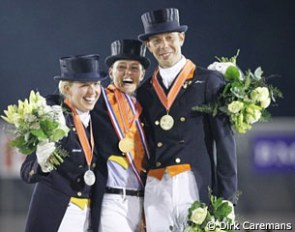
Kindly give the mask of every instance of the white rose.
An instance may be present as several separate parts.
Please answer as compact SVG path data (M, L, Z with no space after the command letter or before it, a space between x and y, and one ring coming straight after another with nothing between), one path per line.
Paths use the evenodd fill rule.
M192 214L190 220L196 224L201 225L204 221L207 215L207 207L203 208L200 208L200 207L192 211Z
M264 101L269 98L269 92L268 88L264 87L258 87L252 91L250 95L252 100L257 101L259 102Z
M268 98L265 100L260 102L261 107L265 108L264 109L268 107L269 106L271 102L270 98Z
M251 124L255 123L256 122L260 119L261 115L261 112L259 110L255 109L254 109L251 114L247 114L246 117L246 121Z
M231 102L228 106L228 111L232 113L236 113L240 112L244 105L244 103L239 101L235 101Z

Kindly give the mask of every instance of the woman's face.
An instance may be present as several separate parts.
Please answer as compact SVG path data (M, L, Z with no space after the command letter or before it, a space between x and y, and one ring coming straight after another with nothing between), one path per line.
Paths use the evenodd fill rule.
M101 86L100 82L73 82L70 84L65 86L65 92L66 96L70 101L73 106L77 109L82 112L87 112L93 109L95 104L100 96L101 92Z
M112 66L109 70L109 73L110 77L113 81L115 86L121 90L121 91L130 95L133 95L137 87L144 77L145 71L143 67L140 63L139 61L133 60L117 60Z

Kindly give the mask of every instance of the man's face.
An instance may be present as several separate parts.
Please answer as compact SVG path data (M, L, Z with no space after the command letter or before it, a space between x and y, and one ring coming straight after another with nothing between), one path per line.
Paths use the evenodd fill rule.
M95 104L97 101L101 93L101 87L100 82L74 82L70 84L65 86L65 90L66 96L70 101L73 106L77 109L82 112L87 112L93 109Z
M175 64L180 60L182 55L181 52L181 46L183 45L185 36L183 32L182 33L176 32L173 32L169 33L164 33L151 36L150 36L148 41L147 42L147 47L149 50L154 56L158 62L160 67L164 68L168 68L173 66Z
M145 71L143 67L139 61L131 60L118 60L110 67L109 72L110 77L113 81L115 86L121 90L121 91L131 95L133 95L136 89L140 82L143 78L145 73Z

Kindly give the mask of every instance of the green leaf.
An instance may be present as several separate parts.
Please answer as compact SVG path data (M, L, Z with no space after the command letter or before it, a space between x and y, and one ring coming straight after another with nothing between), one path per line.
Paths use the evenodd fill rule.
M270 93L271 97L273 102L277 101L274 99L278 98L276 97L283 98L283 94L282 93L277 87L274 87L271 85L268 86Z
M226 106L223 106L219 107L219 110L222 112L226 114L228 114L228 110Z
M35 153L36 148L31 146L22 146L24 147L20 147L18 148L19 152L25 155L29 155L33 153L34 151Z
M261 112L262 114L259 120L261 122L266 122L270 120L271 116L271 115L268 111L264 110Z
M40 126L41 128L48 137L52 134L53 130L57 128L58 126L58 124L57 123L52 121L49 119L44 119L46 120L42 120L40 123Z
M33 144L34 143L30 142L29 143L26 141L24 136L18 136L18 137L11 141L10 144L11 146L16 148L18 149L20 153L27 155L32 153L34 152L36 148Z
M66 134L64 130L60 129L55 129L52 133L50 137L51 140L56 142L62 139Z
M240 74L239 69L237 67L233 66L229 66L226 70L225 74L224 75L225 79L231 81L239 80Z
M247 90L251 84L251 79L250 75L246 75L244 81L245 79L244 89Z
M30 132L40 140L42 140L48 138L46 134L44 133L42 129L35 129L37 130L33 130Z
M15 147L19 147L24 145L25 144L26 144L25 138L22 134L22 136L19 136L15 138L15 139L10 142L11 146Z
M234 64L236 64L236 62L240 52L240 49L238 49L236 55L230 58L224 57L218 58L220 57L214 57L220 62L230 62Z
M215 211L215 215L217 219L222 220L225 218L231 213L232 209L227 202L222 202Z

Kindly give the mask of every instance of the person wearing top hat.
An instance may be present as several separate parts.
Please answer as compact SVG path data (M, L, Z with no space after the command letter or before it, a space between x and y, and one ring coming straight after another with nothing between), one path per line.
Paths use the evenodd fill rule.
M93 201L94 205L101 206L101 215L99 229L100 232L114 232L118 231L131 232L135 232L140 231L143 203L143 193L145 178L143 170L145 157L147 151L145 138L139 116L141 112L141 108L134 97L134 93L137 87L144 77L145 71L149 66L150 62L145 56L145 45L140 41L131 39L115 40L111 45L111 55L106 58L105 62L108 67L108 72L112 82L108 87L102 90L102 98L100 98L91 114L94 125L93 129L97 148L104 158L107 165L108 175L105 193L102 199L94 197ZM99 192L102 190L95 188ZM92 221L98 220L93 218Z
M54 169L48 160L54 150L55 144L51 143L38 144L36 153L26 157L21 169L21 176L22 180L28 183L36 183L30 205L25 230L27 232L51 232L55 231L62 232L80 232L88 230L90 206L90 199L92 196L92 189L95 181L103 184L104 172L105 168L101 166L97 152L94 146L93 138L92 125L90 113L101 94L101 88L100 83L103 79L99 71L99 55L83 55L60 58L61 75L53 78L59 82L59 90L62 95L53 95L46 97L47 104L61 106L64 113L60 116L60 120L64 121L70 129L68 136L62 139L56 146L60 146L67 151L67 155L62 163ZM100 176L95 177L93 169L96 168L101 171ZM84 148L89 146L89 150Z
M145 42L148 49L157 61L158 65L152 77L148 78L138 89L137 98L143 108L142 115L151 155L149 161L144 204L146 219L147 231L152 232L168 231L169 226L173 226L177 218L183 218L193 201L199 200L208 204L208 187L212 189L213 194L235 202L235 195L237 187L236 149L234 135L228 119L225 115L219 115L215 117L202 113L192 111L192 106L207 104L215 100L225 84L222 75L198 66L183 55L181 49L185 40L185 36L188 26L180 25L178 8L167 8L144 13L141 17L144 28L144 33L139 35L139 39ZM216 147L216 154L214 150L214 143Z

